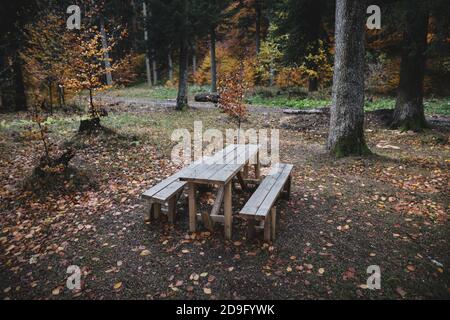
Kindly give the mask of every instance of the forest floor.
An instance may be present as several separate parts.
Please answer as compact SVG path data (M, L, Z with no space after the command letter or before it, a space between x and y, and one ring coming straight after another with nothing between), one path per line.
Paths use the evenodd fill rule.
M79 116L60 113L48 119L51 140L59 152L70 146L78 152L71 162L74 171L62 185L31 185L29 177L43 151L39 141L31 141L25 133L32 125L25 114L0 114L0 249L0 299L7 299L354 299L395 299L450 298L450 231L448 221L449 198L450 132L447 120L422 134L387 130L380 119L381 113L368 113L366 117L366 138L374 156L340 159L328 157L324 148L329 120L327 114L287 115L280 112L252 112L242 127L260 129L280 128L280 161L294 164L291 201L281 200L278 205L278 233L274 244L264 244L260 235L254 240L245 239L245 221L235 218L233 222L233 240L226 241L220 224L211 234L202 228L195 234L189 234L185 197L179 203L175 226L169 226L164 217L158 223L146 224L143 220L145 207L139 198L143 191L179 169L170 163L171 135L174 128L186 128L192 133L194 121L202 119L203 129L214 128L222 130L237 126L218 110L204 109L175 112L167 108L141 109L115 102L101 123L111 130L95 135L77 134ZM66 287L67 268L75 264L82 269L82 290L73 292ZM381 290L370 290L366 288L367 268L377 264L381 270ZM237 213L250 195L235 190L232 210ZM201 195L202 211L211 200L211 193Z

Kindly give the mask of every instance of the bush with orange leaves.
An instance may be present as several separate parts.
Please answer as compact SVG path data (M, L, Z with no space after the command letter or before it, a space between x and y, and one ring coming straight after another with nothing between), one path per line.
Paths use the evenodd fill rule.
M244 63L242 59L238 66L238 68L223 75L219 81L219 99L218 106L229 116L233 119L238 121L239 130L240 128L242 120L247 116L248 110L244 102L245 93L248 88L248 84L245 78L244 71L245 73Z

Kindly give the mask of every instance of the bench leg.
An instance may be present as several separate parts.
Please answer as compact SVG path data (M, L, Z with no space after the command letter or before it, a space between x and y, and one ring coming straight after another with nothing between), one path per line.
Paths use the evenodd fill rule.
M168 206L168 222L171 224L175 223L174 222L176 211L177 196L176 195L169 199Z
M271 238L273 242L275 239L276 221L276 206L272 207L270 215L271 215Z
M155 220L159 219L160 214L161 210L161 205L162 204L154 202L156 203L153 203L153 215L155 219Z
M197 224L196 218L197 214L196 193L196 186L193 182L189 182L188 186L189 204L189 228L190 232L195 232L196 230L196 222Z
M151 222L153 213L153 203L149 201L147 202L148 208L145 212L144 217L144 222Z
M270 213L265 216L264 227L264 241L269 242L271 241L271 215Z
M286 200L290 200L291 186L291 176L289 176L288 180L287 180L285 185L284 188L285 194L285 198Z
M230 180L224 187L224 218L225 238L227 239L231 239L232 235L232 189L231 187L232 183Z

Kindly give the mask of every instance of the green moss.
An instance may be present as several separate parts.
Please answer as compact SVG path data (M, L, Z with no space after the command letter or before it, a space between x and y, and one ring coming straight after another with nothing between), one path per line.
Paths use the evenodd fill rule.
M346 138L336 143L336 145L329 152L337 158L340 158L350 156L364 156L371 155L372 153L364 141L360 141L355 144L354 139L350 138Z
M424 117L410 117L400 121L393 122L391 126L392 129L398 129L402 132L405 132L410 130L416 132L421 132L425 129L429 128L429 126L426 121Z

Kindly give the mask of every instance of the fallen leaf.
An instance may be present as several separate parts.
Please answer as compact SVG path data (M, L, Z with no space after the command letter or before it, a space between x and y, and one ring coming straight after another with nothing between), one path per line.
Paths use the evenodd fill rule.
M213 291L209 288L203 288L203 292L208 295L210 295L212 292Z
M406 295L406 292L403 288L399 287L397 287L396 291L403 299Z

